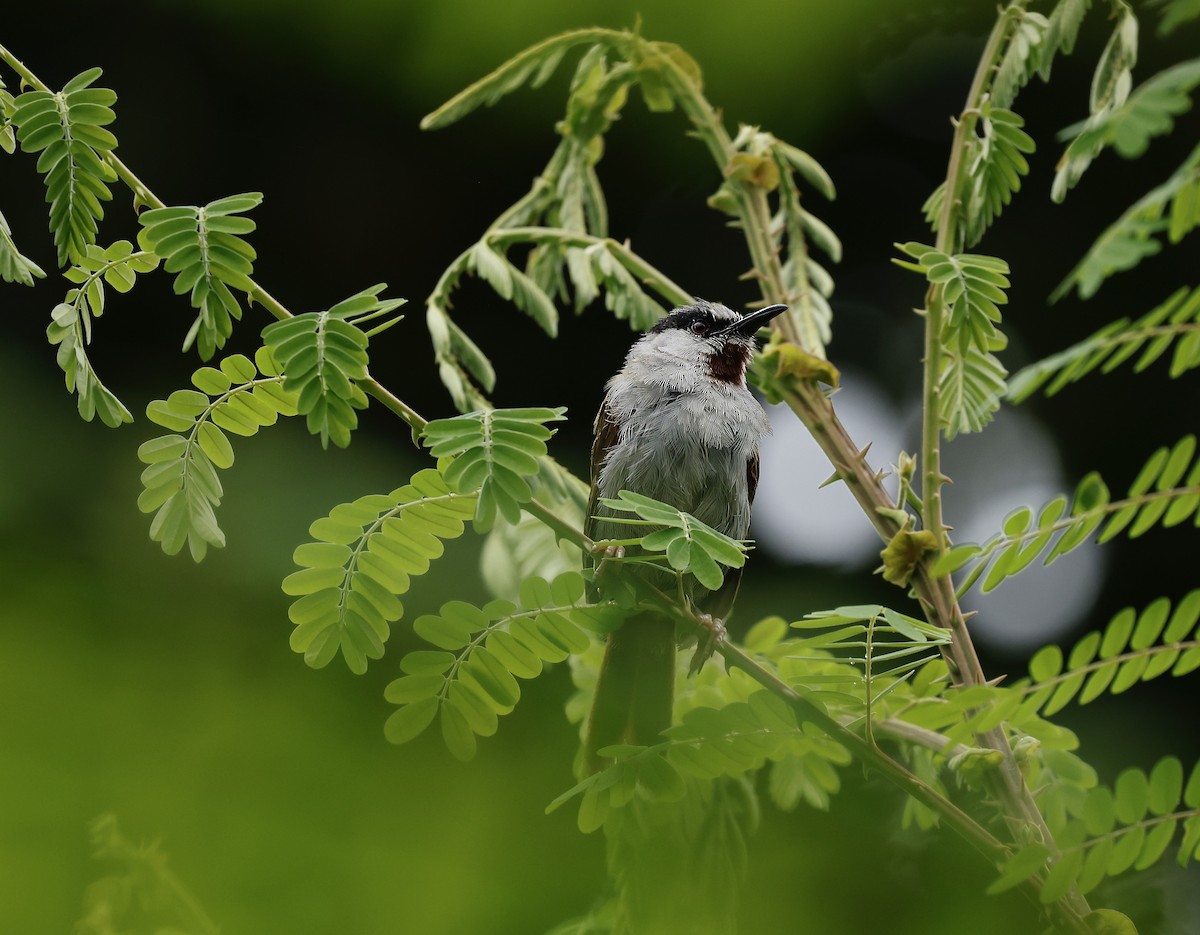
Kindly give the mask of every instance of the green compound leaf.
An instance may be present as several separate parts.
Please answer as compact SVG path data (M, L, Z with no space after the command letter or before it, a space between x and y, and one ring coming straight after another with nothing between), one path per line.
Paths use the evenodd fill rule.
M75 77L60 92L28 91L15 98L12 119L23 152L40 153L36 169L44 176L50 210L50 229L53 233L60 267L81 260L88 245L96 242L98 221L105 215L100 202L111 200L109 185L118 177L104 157L118 145L115 136L104 127L116 118L111 106L118 98L112 90L90 86L101 74L101 69L94 68Z
M182 343L185 351L195 343L202 359L209 360L232 334L232 321L241 317L241 308L231 289L250 292L254 287L250 277L257 252L240 236L256 229L253 220L237 216L262 203L262 193L248 193L220 199L205 206L172 206L145 211L138 217L142 228L138 240L143 249L156 253L164 262L164 270L176 275L174 289L176 294L190 293L191 304L199 313Z
M1068 349L1022 369L1010 381L1008 395L1011 402L1021 402L1042 389L1048 397L1097 370L1107 374L1135 356L1134 373L1140 373L1171 349L1170 377L1175 378L1200 365L1200 287L1190 291L1185 287L1176 291L1163 303L1136 320L1125 318L1115 321Z
M404 610L397 596L408 591L411 577L426 573L430 561L442 555L444 541L462 536L464 524L475 512L476 495L453 492L437 469L427 469L417 472L406 485L384 495L370 495L335 507L328 516L317 520L309 527L314 541L297 547L293 559L302 569L286 577L282 586L285 593L298 597L289 609L289 617L296 627L289 642L294 651L304 654L305 662L316 669L327 665L340 650L351 672L365 673L368 659L381 659L391 623L400 619ZM408 730L416 729L419 715L409 714Z
M714 591L721 587L725 574L720 567L739 568L744 565L749 545L722 534L688 514L660 501L623 489L615 499L601 498L600 502L612 512L634 516L604 516L603 522L634 526L661 526L635 542L647 552L665 553L666 564L677 573L692 575L707 590ZM624 561L646 562L646 557L628 556Z
M1171 448L1157 449L1132 482L1124 499L1111 502L1109 490L1097 472L1090 473L1078 484L1069 512L1066 495L1058 497L1041 507L1035 523L1032 509L1024 506L1008 516L1002 532L982 545L957 545L938 559L938 569L971 567L958 589L962 595L986 572L982 590L988 591L1041 557L1046 565L1095 536L1101 544L1124 532L1134 539L1157 525L1172 527L1190 519L1200 522L1200 460L1195 460L1196 438L1188 434Z
M226 541L214 514L224 492L216 470L231 467L235 456L226 433L250 437L263 426L274 424L278 417L296 414L294 395L285 389L275 361L264 347L259 349L254 362L239 354L221 360L220 369L204 366L193 375L193 383L199 390L178 390L165 400L152 401L147 408L147 418L175 433L148 440L139 448L138 457L148 465L141 476L143 490L137 502L143 512L155 514L150 527L150 538L161 543L166 554L177 554L186 542L194 561L202 561L209 546L222 547Z
M324 448L331 441L339 447L346 447L357 424L356 409L367 408L367 396L356 383L367 378L369 336L399 322L401 315L391 319L368 334L359 329L360 324L389 313L405 303L404 299L382 300L378 296L387 284L378 284L338 303L327 311L302 314L267 326L262 333L263 339L283 368L286 388L296 394L298 411L305 416L309 432L320 437Z
M446 482L459 493L478 493L473 525L477 532L487 532L493 527L497 512L510 524L519 523L522 505L532 499L532 491L526 479L539 473L538 459L547 454L546 442L555 432L543 423L564 420L565 408L524 408L517 409L482 410L428 423L423 431L424 443L436 458L453 457L454 461L445 471Z
M1166 597L1155 600L1140 613L1128 607L1116 614L1104 630L1090 633L1077 642L1064 660L1062 651L1055 646L1045 647L1036 654L1030 664L1030 677L1012 686L1026 698L1024 704L1044 717L1049 717L1070 703L1087 704L1106 694L1120 694L1137 684L1168 674L1175 676L1185 675L1200 667L1200 591L1191 591L1173 609Z
M87 354L87 346L91 343L93 319L103 314L105 303L105 283L120 293L131 290L137 274L151 271L158 265L158 258L150 253L134 252L129 241L118 241L105 249L89 243L77 264L65 273L66 278L77 284L52 311L52 321L46 330L49 342L58 347L57 362L64 373L67 389L77 394L79 414L88 422L98 415L104 424L112 428L132 421L131 414L115 395L100 381Z
M551 583L535 576L522 582L519 605L498 599L479 609L462 601L449 602L435 615L426 615L415 620L414 631L438 651L420 650L407 654L399 665L405 674L388 685L386 699L401 706L385 723L385 734L392 743L403 743L417 737L440 713L443 737L453 755L468 760L475 752L475 736L490 736L497 728L497 717L511 712L521 696L517 679L532 679L541 674L545 662L558 662L591 646L590 633L607 633L619 626L624 615L611 605L586 603L584 580L578 572L560 573Z
M34 278L45 278L45 272L34 262L20 253L12 238L11 230L3 214L0 212L0 279L32 287Z
M1177 859L1182 867L1195 858L1199 816L1184 787L1184 768L1178 759L1170 755L1157 762L1149 774L1131 767L1119 774L1114 786L1093 785L1076 796L1068 813L1050 821L1063 854L1049 867L1041 895L1042 902L1053 902L1074 885L1084 895L1096 888L1104 878L1147 869L1158 862L1173 842L1178 828L1184 829ZM1049 850L1039 844L1029 845L1012 858L988 892L998 892L1018 884L1046 868ZM1200 763L1191 772L1187 790L1200 785Z

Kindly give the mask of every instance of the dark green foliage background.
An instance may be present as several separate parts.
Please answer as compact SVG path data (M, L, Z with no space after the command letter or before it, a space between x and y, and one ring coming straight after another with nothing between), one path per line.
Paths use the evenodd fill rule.
M176 353L193 312L155 275L128 297L112 296L92 350L97 368L138 419L118 432L78 421L43 331L68 284L53 274L33 290L0 289L6 339L0 346L0 635L0 930L62 933L78 918L84 886L107 870L88 857L86 822L111 809L132 839L160 839L172 865L226 932L538 932L586 908L603 874L603 841L579 836L568 810L544 818L543 806L569 785L575 737L559 713L570 686L563 670L525 687L527 699L468 767L451 760L434 735L398 749L383 742L384 687L411 640L402 624L383 662L358 679L338 664L314 673L288 647L287 599L277 588L309 523L337 502L399 486L422 462L402 425L373 406L349 451L323 451L294 419L239 444L221 513L230 543L198 566L162 555L136 508L139 442L160 433L142 417L146 402L184 385L198 362ZM552 148L564 78L434 135L417 131L420 116L514 52L560 29L595 23L623 27L640 11L647 35L679 42L704 66L709 95L730 119L756 123L810 150L834 175L840 199L821 213L847 245L834 300L834 361L872 369L901 397L917 391L920 335L910 274L890 267L891 242L923 238L920 205L944 173L950 113L959 107L993 7L861 0L836 4L771 0L683 9L668 3L452 3L136 2L104 7L76 2L0 13L0 39L54 86L95 64L117 94L119 153L167 201L198 204L237 191L264 190L254 235L257 278L294 312L318 309L383 278L411 302L408 321L372 342L372 371L430 418L450 414L428 350L420 303L443 267L522 191ZM832 935L869 931L994 933L1031 930L1026 908L1011 895L975 916L988 871L946 837L895 836L898 796L849 769L832 814L767 812L752 851L744 930L765 933L791 924ZM1133 168L1107 153L1062 208L1049 203L1055 129L1085 114L1089 63L1060 61L1052 94L1035 82L1020 106L1039 145L1029 182L985 244L1013 265L1010 370L1162 300L1196 268L1192 240L1105 286L1096 301L1047 309L1043 300L1106 223L1180 161L1197 129L1195 112ZM601 169L615 230L689 290L736 305L753 297L740 240L703 201L717 187L701 149L681 136L682 117L652 117L637 103L614 131ZM552 450L582 471L594 406L630 335L600 311L565 321L557 347L477 282L459 294L459 321L486 344L500 370L499 405L569 405L569 417ZM1037 405L1055 431L1074 477L1096 467L1126 482L1152 448L1193 429L1197 384L1157 373L1131 384L1112 379ZM1200 753L1196 736L1167 738L1190 710L1187 693L1158 684L1070 715L1098 769ZM1194 531L1155 531L1138 551L1119 541L1090 626L1101 627L1116 608L1193 588ZM877 578L778 567L754 555L737 621L893 597ZM49 271L55 261L32 159L0 156L0 202L22 250ZM484 600L468 535L405 598L408 621L452 598ZM117 187L101 240L137 234L126 191ZM1185 30L1138 68L1141 76L1183 56L1196 33ZM228 349L250 354L265 316L252 309ZM989 670L1019 672L1020 660L991 659ZM1115 901L1165 899L1153 889ZM1102 42L1093 22L1082 43Z

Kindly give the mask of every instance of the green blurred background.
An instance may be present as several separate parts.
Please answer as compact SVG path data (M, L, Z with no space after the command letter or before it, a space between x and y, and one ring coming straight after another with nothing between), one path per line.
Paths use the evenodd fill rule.
M230 544L199 565L160 554L137 510L137 444L157 431L143 418L117 432L78 420L42 332L66 285L53 274L34 289L0 288L6 335L0 350L0 633L0 932L69 932L89 882L110 870L89 856L88 821L111 810L133 840L159 840L173 867L226 933L536 933L587 909L604 885L603 840L578 834L568 809L544 817L544 805L569 785L575 735L560 713L571 686L562 668L523 688L525 701L468 766L451 760L434 734L400 749L383 742L384 688L412 634L400 623L384 660L356 678L339 663L314 673L287 646L286 600L277 587L309 523L338 502L399 486L421 462L402 426L373 408L349 451L325 451L297 424L282 424L238 445L220 514ZM640 14L646 36L680 42L704 67L709 96L733 122L757 123L816 155L836 178L840 199L817 209L847 245L835 297L835 362L871 374L892 401L911 400L919 381L919 283L888 263L894 241L927 238L918 209L944 171L950 114L959 108L993 11L992 4L751 0L737 4L446 0L442 3L231 1L71 3L0 13L0 40L54 87L96 64L117 94L119 154L167 202L200 203L239 191L260 190L257 279L293 311L316 310L381 279L413 302L409 320L373 344L372 370L429 418L450 413L432 365L420 304L445 265L527 186L552 151L569 65L542 91L521 93L441 133L421 135L419 117L518 50L558 30L586 25L630 26ZM947 835L900 835L898 797L852 767L830 814L766 812L753 844L743 915L745 932L1035 932L1034 915L1016 898L980 902L988 872ZM1106 154L1064 209L1048 202L1058 128L1081 117L1105 24L1091 23L1074 58L1057 64L1053 91L1034 85L1017 103L1039 145L1026 191L982 246L1013 263L1012 370L1121 315L1143 313L1197 268L1191 241L1107 287L1096 302L1048 308L1044 299L1103 226L1180 162L1199 130L1194 113L1133 168ZM612 229L688 289L736 305L754 299L738 234L703 204L719 180L677 115L648 115L635 100L613 132L600 173L610 195ZM582 472L594 409L631 336L597 309L565 322L559 348L479 285L461 291L456 313L499 364L499 404L571 406L554 453ZM1050 431L1069 482L1099 464L1123 484L1152 448L1181 436L1180 413L1196 412L1196 382L1149 375L1132 384L1111 380L1032 408ZM176 352L192 313L152 276L101 320L92 354L101 375L134 412L185 383L198 362ZM1065 716L1103 776L1175 751L1189 764L1200 751L1195 732L1172 736L1193 714L1186 686L1152 686ZM740 623L853 602L901 600L861 563L793 565L760 550L742 593ZM1117 607L1181 594L1194 583L1194 532L1152 532L1144 549L1111 544L1110 569L1074 630L1102 625ZM31 158L0 158L0 202L22 250L50 271L55 263ZM477 545L467 536L405 598L407 621L452 598L481 599ZM1144 932L1158 931L1161 906L1186 913L1188 880L1164 869L1150 886L1103 897L1136 910ZM1159 43L1149 29L1139 77L1193 52L1195 31ZM105 242L137 233L121 189L101 233ZM251 351L265 317L253 309L228 350ZM1020 673L1022 653L993 648L988 670Z

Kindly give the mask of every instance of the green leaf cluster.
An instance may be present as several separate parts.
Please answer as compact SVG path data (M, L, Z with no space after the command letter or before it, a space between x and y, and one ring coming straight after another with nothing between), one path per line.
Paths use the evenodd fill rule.
M475 513L475 495L453 491L437 469L417 471L408 484L385 495L370 495L336 506L329 515L315 521L308 530L313 540L296 548L293 561L302 568L283 579L283 592L298 598L289 607L289 617L295 626L289 643L314 668L324 667L340 650L351 672L365 673L368 659L381 659L391 623L401 618L404 609L397 596L408 591L412 577L426 573L430 561L443 555L443 541L462 536L465 521Z
M830 660L851 664L804 681L811 689L820 686L821 701L868 709L895 690L916 670L925 665L941 646L950 643L948 632L916 618L880 605L853 605L809 614L789 625L809 635L791 642L789 652L790 659L824 663Z
M1112 147L1122 157L1128 159L1138 158L1144 153L1152 139L1170 132L1174 125L1174 118L1191 108L1190 94L1200 82L1200 59L1193 59L1162 71L1150 78L1118 105L1095 113L1081 126L1069 128L1061 135L1071 140L1060 160L1052 190L1053 200L1062 201L1069 190L1075 186L1091 163L1105 148Z
M241 308L230 289L251 292L255 288L250 278L256 251L241 237L255 229L255 222L241 215L260 204L262 193L247 193L219 199L204 206L175 206L151 209L138 216L142 227L138 239L143 249L156 253L163 261L165 271L175 274L174 291L178 296L189 292L191 305L200 312L184 338L183 347L185 351L195 343L202 359L209 360L232 334L232 321L241 317Z
M1047 44L1047 34L1051 27L1050 20L1042 14L1014 5L1010 10L1010 25L1006 46L991 80L989 91L989 104L995 108L1010 108L1020 90L1042 68L1046 46L1051 56L1056 49L1058 44Z
M592 633L606 633L618 627L623 615L611 605L586 603L584 578L575 571L562 573L550 583L535 575L521 584L519 604L499 599L479 608L457 600L443 605L438 614L419 617L414 624L415 633L437 649L408 652L399 665L404 675L389 684L384 697L401 707L388 718L384 731L390 741L403 744L421 734L439 714L442 734L449 751L462 760L470 759L476 751L476 736L491 736L497 730L497 717L511 712L521 696L517 679L537 678L546 663L556 663L589 648Z
M944 435L949 439L961 432L978 432L990 422L1006 392L1005 378L1008 373L993 352L1006 346L1007 340L996 326L1001 320L1000 305L1007 303L1009 265L998 258L974 254L948 254L927 245L911 242L895 246L916 261L894 260L897 265L923 274L934 289L934 299L944 306L940 337L945 349L941 371L938 375Z
M1155 600L1139 613L1128 607L1116 614L1104 630L1091 632L1076 643L1064 660L1063 652L1056 644L1042 648L1030 659L1029 678L1014 685L1046 718L1071 703L1086 704L1107 693L1120 694L1137 684L1167 674L1178 677L1200 668L1200 591L1190 591L1173 609L1166 597Z
M611 814L637 800L668 802L680 800L692 781L708 783L723 777L740 777L769 763L785 763L779 784L796 786L785 771L803 769L821 774L823 786L838 789L835 767L847 765L851 757L844 747L810 727L799 724L792 709L772 693L742 686L745 697L717 707L698 706L684 712L678 723L664 732L665 742L646 747L628 745L604 748L600 753L615 760L608 768L589 776L555 799L546 809L550 812L579 797L578 826L586 834L604 825ZM782 789L781 794L790 797L794 789Z
M1190 290L1184 287L1173 293L1167 300L1136 320L1125 318L1112 322L1076 345L1020 370L1009 383L1008 393L1010 401L1019 402L1042 390L1049 397L1098 369L1106 374L1138 355L1133 367L1135 373L1141 373L1168 351L1172 350L1169 374L1173 379L1200 365L1200 288Z
M40 154L36 168L44 176L50 210L50 228L54 236L60 267L81 260L88 245L96 242L98 223L105 216L101 202L111 200L109 186L118 176L104 158L117 146L116 137L104 127L116 118L111 106L118 98L112 90L92 87L103 71L94 67L73 78L57 93L39 90L28 91L15 98L11 122L17 129L17 137L23 152Z
M1184 828L1177 859L1181 867L1200 858L1200 764L1193 768L1185 784L1185 770L1178 759L1170 755L1157 762L1149 774L1135 768L1125 769L1111 788L1096 785L1077 801L1061 827L1051 827L1062 854L1049 865L1040 897L1045 904L1057 901L1073 886L1085 895L1101 883L1106 876L1117 876L1129 870L1144 870L1158 862L1173 842L1180 827ZM1031 843L1014 854L988 891L994 893L1008 889L1045 868L1052 852L1042 843Z
M561 408L485 409L452 418L432 421L423 429L424 442L436 458L453 457L454 461L445 471L446 482L457 492L475 494L474 528L479 533L492 529L498 512L509 523L519 522L522 505L532 500L533 492L526 479L539 473L539 459L547 454L546 442L557 431L546 427L545 422L562 421L566 410Z
M1076 548L1095 534L1101 544L1124 532L1135 539L1157 525L1172 527L1192 518L1200 526L1200 460L1193 464L1196 448L1196 438L1188 434L1171 448L1157 448L1133 480L1124 499L1112 501L1107 487L1098 473L1092 471L1079 482L1069 509L1065 494L1044 505L1035 518L1032 508L1023 505L1007 516L1001 532L981 545L968 544L956 546L939 557L931 570L935 575L955 572L970 564L971 568L958 588L964 594L986 571L982 587L987 592L1043 556L1045 565Z
M132 288L137 274L151 271L158 265L158 258L152 254L134 251L129 241L117 241L105 250L91 243L87 245L79 262L63 275L77 286L68 290L63 302L55 306L47 333L48 342L58 347L57 362L64 373L67 389L77 394L79 414L88 422L98 414L105 425L115 427L132 421L132 416L121 402L100 380L91 363L86 350L92 339L92 321L103 314L105 303L105 284L123 294Z
M138 458L147 465L141 476L143 490L137 501L142 512L155 514L150 527L150 539L160 542L166 554L177 554L186 542L194 561L202 561L209 546L224 547L225 539L214 512L224 493L217 471L230 468L234 462L234 452L227 433L247 437L256 434L262 426L275 424L279 415L295 415L295 399L284 387L277 365L267 350L260 347L253 362L243 355L231 355L220 362L220 368L201 367L191 377L195 390L179 390L147 406L147 418L174 433L148 440L138 448Z
M549 75L569 48L589 41L593 43L581 58L571 82L566 113L557 128L563 139L528 193L500 215L475 245L462 253L443 274L427 301L427 317L441 376L461 411L483 407L495 381L494 367L480 349L449 317L452 295L464 275L473 274L487 282L504 299L513 302L551 336L557 333L558 312L554 301L573 302L577 314L603 293L606 307L637 330L646 330L664 311L648 293L648 288L675 302L688 301L689 295L641 261L626 246L608 239L608 211L595 169L603 153L603 136L625 104L629 86L663 57L658 52L640 57L640 72L621 59L619 34L603 30L583 30L550 40L521 54L426 118L423 127L438 127L455 120L481 104L490 103L537 75ZM522 268L507 255L513 245L530 247Z
M357 427L356 409L366 409L368 399L356 382L367 378L369 335L359 327L362 323L387 314L404 304L405 300L380 300L378 296L387 284L378 284L336 304L326 311L302 314L267 325L261 335L285 374L284 388L295 394L297 411L305 416L309 432L319 436L324 448L331 441L340 448L348 446L352 430ZM401 320L399 315L373 330L374 334Z
M616 498L601 498L600 502L611 512L633 516L606 516L603 521L622 525L659 527L633 542L648 553L664 553L662 558L628 555L624 561L639 563L664 561L669 568L678 574L690 574L706 589L714 591L721 587L725 573L721 567L740 568L744 565L748 545L721 533L688 514L660 501L626 490L621 490Z

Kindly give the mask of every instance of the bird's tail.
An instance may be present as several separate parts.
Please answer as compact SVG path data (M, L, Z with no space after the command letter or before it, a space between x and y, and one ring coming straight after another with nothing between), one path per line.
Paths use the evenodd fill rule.
M585 738L585 765L589 774L603 768L607 761L597 754L604 747L616 744L649 745L658 742L660 733L672 724L676 647L674 622L661 614L644 613L627 619L619 629L610 634L599 674Z

